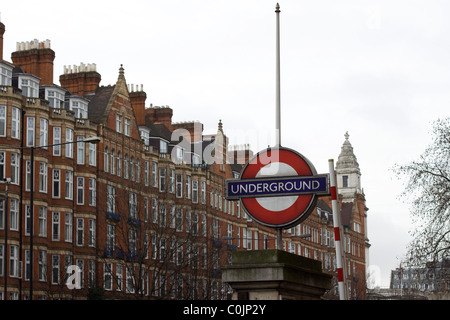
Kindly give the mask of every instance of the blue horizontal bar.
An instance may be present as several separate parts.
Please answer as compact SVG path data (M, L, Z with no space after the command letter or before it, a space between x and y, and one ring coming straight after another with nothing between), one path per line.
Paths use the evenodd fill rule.
M324 175L304 176L282 177L247 179L231 179L226 181L226 187L227 193L226 198L231 200L235 199L244 198L280 196L307 194L328 195L329 193L329 174L322 174Z

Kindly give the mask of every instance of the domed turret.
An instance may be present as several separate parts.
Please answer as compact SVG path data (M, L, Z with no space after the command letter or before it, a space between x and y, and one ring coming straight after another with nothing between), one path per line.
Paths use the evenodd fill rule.
M361 174L358 162L356 157L353 152L353 148L349 140L349 135L347 131L345 135L345 140L341 148L341 152L339 156L336 164L336 168L337 182L338 192L344 196L344 199L349 198L353 199L355 193L361 193Z

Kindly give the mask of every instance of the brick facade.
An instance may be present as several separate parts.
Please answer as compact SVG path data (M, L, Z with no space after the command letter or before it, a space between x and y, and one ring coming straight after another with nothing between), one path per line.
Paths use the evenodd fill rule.
M126 81L124 68L120 66L117 82L112 86L100 86L101 75L92 67L77 67L59 77L61 86L53 85L53 62L44 58L51 48L39 47L12 53L13 63L0 62L0 66L14 67L11 84L0 85L0 146L0 165L5 177L15 178L8 185L8 210L6 215L3 201L1 211L3 221L0 230L1 262L0 287L3 297L5 274L7 274L7 299L29 298L31 265L33 274L33 299L84 299L98 295L107 299L227 299L231 296L227 285L222 283L220 266L228 264L233 250L257 250L275 248L275 231L251 221L236 201L226 201L225 196L225 180L239 174L243 162L253 155L248 148L229 150L223 123L219 122L217 134L205 136L200 122L172 123L173 110L168 107L145 107L146 95L142 89L132 90ZM324 271L335 275L333 288L323 298L337 299L336 265L331 207L331 200L325 197L320 199L316 208L309 218L299 225L284 231L283 250L321 261ZM351 298L364 299L367 239L365 221L366 211L364 194L357 189L351 196L341 197L345 239L347 283ZM34 149L34 213L33 262L29 261L30 235L30 151ZM24 96L25 88L20 89L18 80L27 79L30 73L39 78L41 95ZM100 144L70 143L94 136L102 138ZM4 246L5 216L8 216L8 245ZM205 152L216 159L216 163L203 163ZM64 93L60 102L51 100L59 91ZM0 184L0 194L6 194L6 184ZM80 270L81 288L75 280ZM65 285L67 277L75 287ZM239 159L240 164L226 160ZM78 266L72 273L69 266ZM83 101L88 109L84 114ZM40 146L57 144L51 148ZM2 267L6 260L7 270Z

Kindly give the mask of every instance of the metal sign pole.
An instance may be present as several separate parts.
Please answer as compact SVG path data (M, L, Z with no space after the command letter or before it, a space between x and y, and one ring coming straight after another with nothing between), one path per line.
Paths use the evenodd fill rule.
M277 2L275 13L276 11L276 133L275 131L276 137L276 146L279 147L281 146L281 119L280 110L281 106L280 89L280 26L279 19L280 7Z
M281 121L280 110L281 106L280 91L280 26L279 19L280 7L277 2L275 13L276 13L276 126L275 130L276 140L276 147L281 147ZM277 249L280 250L282 249L282 228L277 228Z
M348 300L348 296L347 291L345 288L346 278L344 265L345 263L345 257L342 245L341 244L341 223L339 206L337 196L336 176L334 168L334 160L330 158L329 162L330 180L330 187L332 203L333 219L335 244L336 252L337 267L338 277L338 284L339 294L340 300Z

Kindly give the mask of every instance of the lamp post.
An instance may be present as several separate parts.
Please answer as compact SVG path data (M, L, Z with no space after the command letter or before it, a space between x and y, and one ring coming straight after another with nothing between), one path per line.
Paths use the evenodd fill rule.
M23 147L23 149L30 149L30 162L31 166L30 171L30 185L31 183L30 190L30 250L29 248L30 254L30 285L29 290L30 288L29 295L30 295L29 299L32 300L33 294L33 248L34 226L34 150L37 149L50 147L68 144L75 144L79 142L88 143L92 143L96 144L100 142L101 138L95 136L93 137L89 137L81 141L71 141L54 144L42 146L37 146Z

